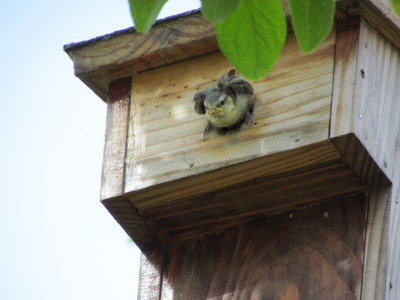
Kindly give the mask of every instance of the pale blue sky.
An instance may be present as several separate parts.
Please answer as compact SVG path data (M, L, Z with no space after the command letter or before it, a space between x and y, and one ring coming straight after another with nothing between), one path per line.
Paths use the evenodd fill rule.
M0 86L2 106L0 110L0 156L1 162L0 185L0 239L0 300L93 299L135 299L139 272L139 252L135 245L129 243L126 234L99 202L100 183L106 113L106 105L78 79L73 76L72 62L62 50L64 44L86 40L132 26L127 0L92 0L52 1L48 0L24 1L2 1L0 8L1 57ZM164 17L199 7L199 0L169 0L160 17Z

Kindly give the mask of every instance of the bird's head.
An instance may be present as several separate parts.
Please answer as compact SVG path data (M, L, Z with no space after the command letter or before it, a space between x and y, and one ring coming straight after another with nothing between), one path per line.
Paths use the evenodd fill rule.
M225 91L214 87L209 89L206 93L206 97L204 101L204 106L206 115L214 116L223 117L224 112L230 112L234 107L234 102L231 96L226 93Z

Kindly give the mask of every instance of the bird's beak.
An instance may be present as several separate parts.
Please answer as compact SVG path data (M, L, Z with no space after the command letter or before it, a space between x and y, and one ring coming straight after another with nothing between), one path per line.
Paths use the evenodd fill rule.
M207 111L207 114L212 115L217 114L224 111L222 108L215 108L215 109Z

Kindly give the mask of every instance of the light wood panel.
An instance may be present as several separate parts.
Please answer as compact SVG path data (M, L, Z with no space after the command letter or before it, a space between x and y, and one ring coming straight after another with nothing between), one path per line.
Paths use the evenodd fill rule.
M141 253L140 268L140 273L138 289L138 295L137 299L144 300L157 300L166 299L163 297L161 297L162 285L162 275L165 261L165 257L164 250L160 248L156 248L149 251L145 251Z
M359 43L360 18L356 18L337 23L336 52L335 50L335 69L333 82L332 105L330 129L330 136L335 137L344 136L354 131L354 125L353 121L356 115L353 99L357 97L356 91L357 83L361 76L361 71L358 67Z
M340 79L341 75L355 74L355 80L348 83L348 93L342 93L340 84L334 84L332 109L331 135L333 143L341 139L336 139L344 134L353 133L386 176L391 183L390 188L382 187L372 190L368 223L368 228L366 258L367 266L364 276L363 299L400 299L400 265L399 230L400 226L399 215L400 211L398 201L399 197L400 167L400 85L398 79L400 75L400 51L383 37L365 21L361 20L360 24L353 27L356 31L358 26L359 34L357 38L349 32L349 36L344 38L342 42L352 39L357 46L357 56L348 56L351 63L351 68L348 64L346 71L335 77L335 81L344 82ZM341 66L348 62L336 55L336 63L339 70L344 70ZM375 241L382 241L379 248Z
M101 191L101 199L105 199L123 195L125 158L128 128L129 110L131 91L131 77L127 78L121 79L110 84L109 91L107 113L107 118L105 138L105 142L103 160Z
M143 219L138 213L136 209L128 199L123 197L123 192L125 165L125 161L127 142L129 111L132 79L129 77L111 83L109 89L106 132L102 173L101 196L102 203L115 219L142 250L151 249L160 244L160 242Z
M252 82L257 99L253 114L254 124L250 126L245 123L237 132L221 136L212 131L204 142L202 133L207 123L206 117L194 113L192 98L196 92L216 82L220 76L233 68L221 53L214 54L150 71L142 73L133 77L126 171L125 193L209 171L259 157L297 148L328 139L333 67L334 31L319 48L310 55L302 55L293 34L289 35L281 56L276 65L266 79L258 82Z

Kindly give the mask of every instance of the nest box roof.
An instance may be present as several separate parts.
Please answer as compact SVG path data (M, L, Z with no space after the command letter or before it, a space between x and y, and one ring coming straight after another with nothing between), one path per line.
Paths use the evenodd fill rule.
M214 25L202 16L200 10L195 10L157 21L149 32L145 34L139 33L132 27L86 41L65 45L64 49L73 61L75 74L79 78L101 98L106 102L109 83L121 78L162 66L213 53L219 51L215 35ZM363 17L384 36L400 49L400 19L395 15L390 1L374 0L360 2L352 0L348 1L336 0L337 6L335 18L342 19L357 16ZM284 6L289 20L289 12L286 5Z

